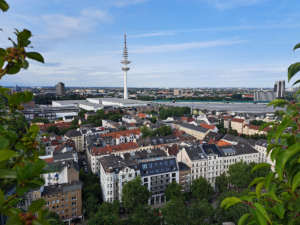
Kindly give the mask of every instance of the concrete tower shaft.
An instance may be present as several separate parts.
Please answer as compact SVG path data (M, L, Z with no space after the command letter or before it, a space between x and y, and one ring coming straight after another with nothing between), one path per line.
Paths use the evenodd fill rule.
M121 61L121 62L124 66L123 65L122 69L124 72L124 99L128 99L127 82L127 70L128 72L130 68L126 66L132 62L127 60L128 56L128 52L126 44L126 27L125 30L124 41L123 56L124 60Z

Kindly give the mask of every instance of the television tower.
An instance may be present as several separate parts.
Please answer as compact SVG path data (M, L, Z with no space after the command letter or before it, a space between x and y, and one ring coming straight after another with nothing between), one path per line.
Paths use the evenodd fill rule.
M127 82L127 70L128 72L130 68L126 66L132 62L127 60L128 54L126 43L126 29L125 27L124 43L123 56L124 60L120 62L125 66L121 68L124 72L124 99L128 99Z

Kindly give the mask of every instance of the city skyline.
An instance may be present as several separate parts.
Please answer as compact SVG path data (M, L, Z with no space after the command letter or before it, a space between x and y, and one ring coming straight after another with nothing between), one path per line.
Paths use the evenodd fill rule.
M43 2L31 0L35 3L29 5L27 1L20 0L10 3L12 9L0 16L7 22L3 25L0 40L0 47L8 47L12 45L6 38L13 37L13 27L20 30L24 28L31 30L33 34L32 41L35 51L41 52L45 59L46 65L31 64L28 71L23 71L15 76L8 76L0 84L4 86L53 86L59 82L64 82L66 87L75 86L123 87L123 73L120 69L119 63L123 45L123 28L127 26L127 41L129 46L130 56L133 62L128 79L129 88L138 87L208 87L272 87L275 80L281 80L286 77L287 69L289 65L297 61L300 53L292 53L293 46L299 42L296 35L300 25L300 21L296 11L300 3L292 3L292 1L274 1L266 0L238 1L198 0L186 2L178 1L117 0L96 2L90 1L75 4L71 1L55 1ZM286 87L290 87L291 83L286 83Z

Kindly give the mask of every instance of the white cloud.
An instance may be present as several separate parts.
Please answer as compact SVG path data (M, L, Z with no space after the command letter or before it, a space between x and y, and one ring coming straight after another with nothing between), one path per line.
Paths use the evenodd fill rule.
M246 42L245 40L214 40L216 41L198 42L187 43L177 44L157 45L155 46L146 46L136 47L129 51L132 53L149 53L166 52L170 52L186 50L192 49L203 48L220 46L224 46L229 45L238 44Z
M142 3L147 1L149 0L110 0L110 4L115 5L113 6L121 7L130 5Z
M91 9L86 9L81 11L81 15L87 18L91 18L96 19L102 21L110 21L111 19L112 18L108 15L107 11L104 11L96 9L97 10Z
M235 8L233 7L248 6L250 5L262 3L268 1L266 0L202 0L200 1L205 1L210 4L217 8L222 9Z
M128 36L128 38L132 38L145 37L158 36L173 35L176 33L173 31L163 31L165 32L160 32L146 33L138 35Z

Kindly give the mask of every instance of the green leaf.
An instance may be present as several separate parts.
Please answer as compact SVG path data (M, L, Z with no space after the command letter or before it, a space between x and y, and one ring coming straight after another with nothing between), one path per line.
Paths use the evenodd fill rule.
M259 183L258 183L256 187L256 194L258 198L260 197L261 189L262 189L264 185L264 181L263 181Z
M299 48L300 48L300 43L296 45L295 46L293 50L294 51Z
M0 67L1 69L4 65L4 61L0 55Z
M13 151L9 150L0 150L0 161L4 161L8 159L18 157L19 155L19 154ZM0 137L2 137L1 135Z
M30 181L27 183L31 183L36 184L40 186L43 186L45 183L46 182L42 179L35 179Z
M26 56L31 59L36 60L36 61L44 63L44 59L43 59L42 55L36 52L29 52L25 54L27 55Z
M296 190L300 183L300 172L299 172L294 176L292 184L292 192L293 194L295 190Z
M265 123L260 126L259 132L263 130L265 128L271 126L269 125L274 125L274 122L267 122L269 123Z
M16 191L18 195L18 196L22 196L23 195L27 192L28 188L26 187L16 187Z
M267 150L267 154L268 156L270 152L273 148L277 147L281 147L283 146L277 143L273 144L268 144Z
M299 63L295 63L289 66L288 71L288 83L294 75L300 70L300 63L298 62Z
M239 199L235 197L230 197L225 199L224 199L221 204L221 208L225 207L227 205L234 200Z
M270 184L276 173L274 172L270 172L267 176L265 180L265 189L268 190L269 190L269 188Z
M296 138L293 134L291 137L287 139L288 148L289 147L290 147L296 143ZM297 127L298 129L298 126Z
M13 170L8 168L4 168L6 169L0 169L0 178L17 178L17 174L16 171Z
M248 214L244 214L240 219L238 223L238 225L244 225L248 217L252 215L250 214L246 213Z
M1 189L0 192L0 208L2 208L5 201L5 198L3 193Z
M31 204L28 209L28 212L36 213L37 211L43 207L46 203L47 202L43 199L39 199L35 201L31 203Z
M278 153L281 151L282 147L278 147L276 148L272 151L272 152L270 156L271 156L271 159L273 163Z
M275 193L276 191L276 186L274 183L270 185L269 190L268 192L270 197L275 201L280 201Z
M252 202L252 198L248 196L243 196L239 198L243 200L243 201Z
M24 41L28 40L31 36L32 36L31 31L30 31L26 29L23 30L23 31L18 34L18 37Z
M233 200L229 203L227 205L225 208L226 209L241 202L242 200L238 198L234 198L236 199L231 199Z
M0 150L7 148L9 144L9 141L5 138L2 136L0 136Z
M0 0L0 9L4 12L5 12L9 9L9 5L7 4L5 0Z
M277 156L276 158L275 169L278 174L279 180L282 181L283 177L283 166L282 168L283 161L283 157L285 153L285 151L280 151Z
M283 204L279 203L277 203L277 205L275 207L276 214L282 219L284 218L285 210Z
M287 118L285 121L280 123L277 129L276 136L275 135L276 139L276 142L278 142L278 140L280 137L280 136L282 133L288 126L292 121L292 120L291 118Z
M24 59L23 62L23 69L28 69L29 65L28 61Z
M268 104L267 108L268 107L272 105L274 105L274 109L275 108L278 106L287 105L290 103L282 99L276 99L272 101Z
M35 124L33 124L29 129L30 132L39 132L39 126Z
M253 204L257 210L261 213L270 224L272 224L272 223L264 207L258 203L253 203Z
M259 169L266 167L270 167L272 165L268 163L260 163L258 164L253 167L251 172L253 172Z
M48 220L40 219L36 219L38 220L33 220L32 224L35 225L50 225L50 222Z
M283 169L286 163L291 157L300 155L300 143L297 143L287 149L285 152L284 157L283 155L282 167Z
M0 56L1 58L7 55L6 50L2 48L0 48Z
M256 209L251 210L252 212L252 214L255 219L257 223L253 223L253 224L260 225L267 225L267 221L265 217L257 210L259 209L254 208Z
M19 72L21 68L15 65L11 68L9 68L11 69L7 71L7 74L12 75L13 75Z
M27 91L26 92L25 90L24 95L22 102L25 103L29 102L33 100L33 94L31 92Z
M259 178L255 178L248 187L250 188L252 186L260 182L265 180L265 178L263 177L257 177Z

